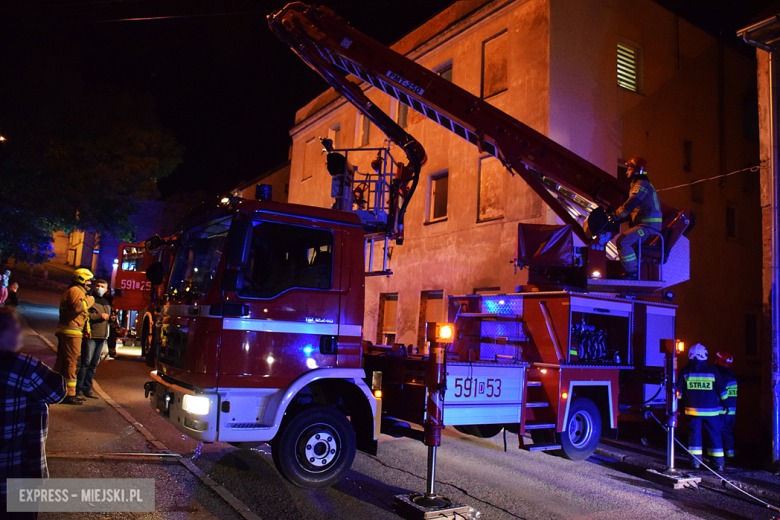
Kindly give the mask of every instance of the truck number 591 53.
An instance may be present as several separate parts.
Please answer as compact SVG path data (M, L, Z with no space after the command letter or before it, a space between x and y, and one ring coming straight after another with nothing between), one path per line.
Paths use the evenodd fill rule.
M483 396L496 398L501 396L501 379L494 379L480 380L477 378L455 378L455 390L454 397L462 397L466 398Z

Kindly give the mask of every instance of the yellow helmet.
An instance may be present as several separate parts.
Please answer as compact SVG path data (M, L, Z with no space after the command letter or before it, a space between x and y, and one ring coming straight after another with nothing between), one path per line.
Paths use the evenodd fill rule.
M94 278L93 273L89 269L83 268L79 268L74 271L73 277L73 281L79 284L84 285L88 281Z

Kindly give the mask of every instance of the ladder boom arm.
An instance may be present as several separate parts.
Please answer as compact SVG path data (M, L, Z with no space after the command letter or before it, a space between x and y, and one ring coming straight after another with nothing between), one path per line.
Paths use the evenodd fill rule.
M395 143L403 147L413 164L421 165L424 158L421 146L363 94L362 89L346 77L351 75L377 88L450 131L474 144L480 151L496 157L513 173L518 174L556 213L565 223L572 224L576 234L587 244L593 239L584 229L573 207L580 208L580 217L600 205L614 211L628 198L629 184L616 178L537 131L438 75L354 29L327 7L312 7L296 1L269 17L269 25L273 31L340 93L371 119Z

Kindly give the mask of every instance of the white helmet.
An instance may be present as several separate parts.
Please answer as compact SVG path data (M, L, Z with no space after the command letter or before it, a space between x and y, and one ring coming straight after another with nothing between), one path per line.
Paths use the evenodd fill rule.
M708 360L708 353L707 349L703 344L697 343L690 348L688 354L688 359L696 359L704 361Z

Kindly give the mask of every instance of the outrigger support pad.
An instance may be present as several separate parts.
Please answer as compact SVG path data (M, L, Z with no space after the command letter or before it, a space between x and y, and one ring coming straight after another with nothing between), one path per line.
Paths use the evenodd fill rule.
M446 366L446 351L445 346L436 335L437 323L431 322L426 324L426 334L431 342L431 346L425 378L427 394L424 443L428 446L426 489L425 493L415 493L395 496L394 509L406 520L421 520L434 519L479 518L479 513L469 506L456 503L447 497L435 494L435 488L437 449L441 442L441 431L444 427L443 420L443 404L445 388Z

